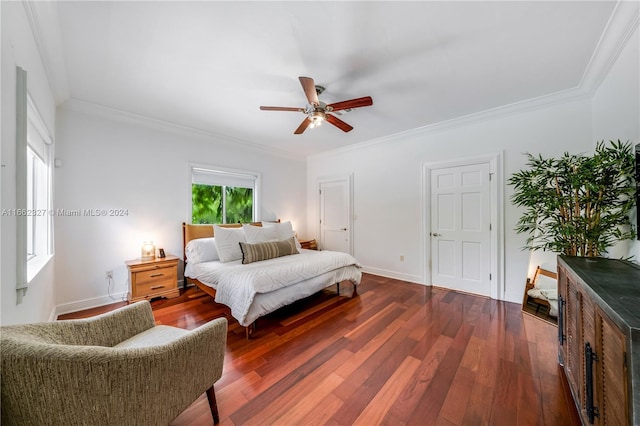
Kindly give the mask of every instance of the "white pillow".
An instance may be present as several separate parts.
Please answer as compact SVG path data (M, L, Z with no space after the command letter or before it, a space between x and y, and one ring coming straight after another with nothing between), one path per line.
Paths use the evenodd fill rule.
M285 221L287 222L282 222L278 223L274 222L263 222L262 224L264 228L276 228L278 235L278 240L286 240L292 237L295 237L295 233L293 229L290 221ZM301 245L297 238L295 238L296 246L299 249L301 249Z
M247 243L258 243L274 241L282 240L279 235L276 228L272 227L262 227L244 224L243 229L245 233L245 238Z
M194 264L211 261L220 260L216 245L215 238L198 238L188 242L185 248L185 252L188 264Z
M281 222L280 223L274 222L263 222L262 225L265 228L271 228L276 230L278 234L278 239L283 240L295 236L292 226L291 221Z
M557 280L547 276L539 274L536 278L535 287L537 289L557 289Z
M245 234L243 228L225 228L214 224L214 232L216 245L221 263L242 259L242 252L239 243L241 242L245 242Z

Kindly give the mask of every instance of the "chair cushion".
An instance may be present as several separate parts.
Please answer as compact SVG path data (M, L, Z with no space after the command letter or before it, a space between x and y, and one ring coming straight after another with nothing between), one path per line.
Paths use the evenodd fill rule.
M115 345L114 348L140 348L161 345L173 342L176 339L189 333L191 331L174 327L161 325L157 325Z

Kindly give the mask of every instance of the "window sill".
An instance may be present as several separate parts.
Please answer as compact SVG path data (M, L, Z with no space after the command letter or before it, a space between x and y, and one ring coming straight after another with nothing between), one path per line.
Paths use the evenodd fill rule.
M53 257L53 255L42 255L40 256L36 256L27 262L27 283L31 283L31 282L47 264Z

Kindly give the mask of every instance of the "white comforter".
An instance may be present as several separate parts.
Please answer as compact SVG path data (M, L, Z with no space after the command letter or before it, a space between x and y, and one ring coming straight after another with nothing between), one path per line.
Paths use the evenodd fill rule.
M272 292L341 268L351 266L360 267L356 259L349 254L330 251L301 250L299 254L286 256L259 262L244 265L239 261L225 263L215 262L208 262L196 265L187 271L187 275L215 288L216 292L215 301L226 305L231 309L233 315L242 325L257 294Z

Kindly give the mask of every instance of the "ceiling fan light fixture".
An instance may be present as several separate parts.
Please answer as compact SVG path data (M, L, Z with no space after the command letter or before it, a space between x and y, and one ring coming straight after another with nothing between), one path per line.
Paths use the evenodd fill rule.
M309 113L308 117L311 122L310 127L314 128L320 126L322 123L326 118L326 116L324 112L320 110L316 110Z

